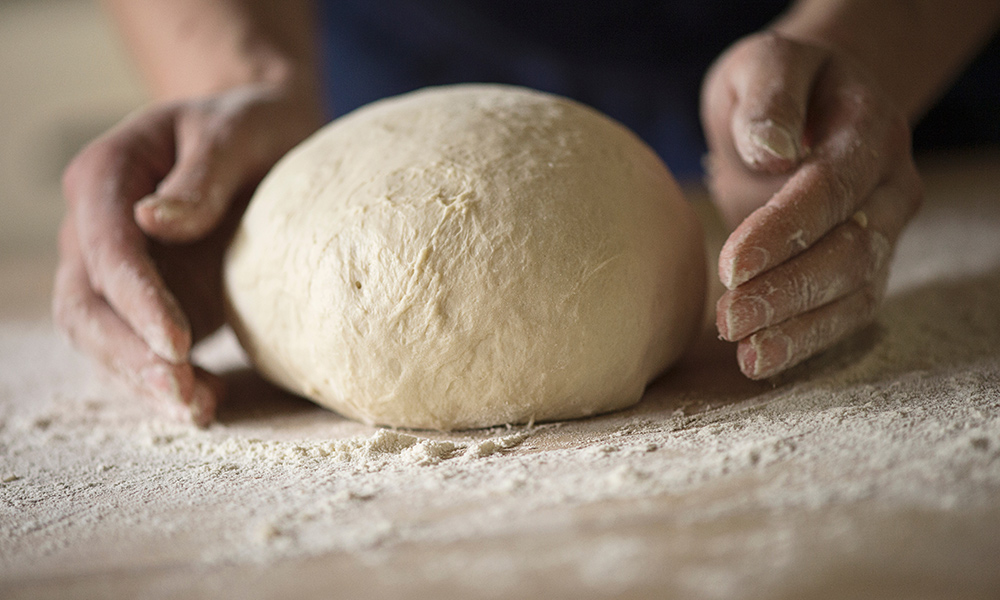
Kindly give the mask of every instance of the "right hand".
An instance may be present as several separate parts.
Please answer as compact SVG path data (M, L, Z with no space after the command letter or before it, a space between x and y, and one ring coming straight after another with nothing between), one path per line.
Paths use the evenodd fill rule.
M742 372L754 380L773 376L821 352L874 319L885 290L893 249L907 222L913 217L922 198L922 185L912 157L909 127L904 113L873 75L845 51L816 41L800 40L773 31L746 37L721 56L707 75L703 93L703 120L711 150L710 171L713 198L732 231L719 256L719 278L728 289L717 303L717 324L721 338L738 343L737 358Z
M62 183L68 209L60 231L60 259L55 282L53 308L55 321L77 346L143 396L153 399L159 409L207 426L223 391L218 379L190 363L191 346L223 324L221 269L224 248L254 186L279 158L323 123L316 102L262 86L246 86L205 98L160 104L134 114L83 149L67 167Z

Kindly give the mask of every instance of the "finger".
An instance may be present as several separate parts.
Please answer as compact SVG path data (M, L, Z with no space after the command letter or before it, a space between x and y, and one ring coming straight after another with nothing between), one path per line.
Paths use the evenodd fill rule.
M734 149L727 150L721 147L704 157L703 163L706 173L706 183L721 218L729 231L733 230L751 213L762 205L787 182L788 176L783 174L750 173Z
M893 182L877 189L863 209L821 239L808 251L724 294L717 304L717 325L721 338L732 341L739 340L757 331L838 299L868 284L887 267L896 240L915 210L921 196L921 188L915 169L902 168Z
M761 379L773 376L796 365L840 340L858 328L872 320L880 303L885 277L841 299L779 324L762 330L740 341L737 350L738 361L742 372L751 379Z
M728 239L720 254L719 277L726 287L731 289L780 264L811 246L834 227L851 217L886 174L886 166L909 158L901 156L909 149L909 135L907 125L901 117L890 117L875 107L867 91L858 86L843 84L842 89L824 91L837 97L832 106L822 107L829 117L820 132L822 141L783 188L763 206L747 217Z
M206 427L214 421L219 404L224 400L226 393L226 385L222 378L198 366L194 366L194 373L196 381L196 390L195 397L189 405L191 412L192 419L199 427Z
M56 322L68 335L75 345L90 355L142 395L154 399L159 410L174 418L193 421L203 426L211 422L215 405L215 393L211 387L195 379L191 364L176 364L165 361L150 349L91 288L85 265L80 257L77 239L71 223L67 223L61 232L60 241L62 259L56 276L53 309Z
M803 135L808 105L814 82L826 59L826 54L823 50L788 40L773 32L768 32L755 38L755 43L747 44L742 50L746 54L739 69L734 69L732 79L734 102L731 124L733 142L743 162L752 169L772 173L783 172L793 167L804 155Z
M169 159L162 155L172 152L172 144L164 142L162 133L155 130L163 124L154 119L125 127L92 145L71 164L64 177L64 190L70 205L70 212L92 290L103 296L111 307L158 356L171 362L184 362L191 345L190 328L177 302L164 283L146 250L146 239L134 221L132 210L133 203L152 189Z
M891 252L891 246L885 236L878 232L863 228L858 222L851 220L839 226L822 239L808 252L724 294L717 304L717 325L721 339L737 341L757 331L833 301L866 284L886 263Z
M179 149L177 162L155 191L135 205L134 215L143 232L164 242L190 242L205 236L215 228L227 210L238 189L245 181L250 160L246 155L246 148L223 126L185 136Z

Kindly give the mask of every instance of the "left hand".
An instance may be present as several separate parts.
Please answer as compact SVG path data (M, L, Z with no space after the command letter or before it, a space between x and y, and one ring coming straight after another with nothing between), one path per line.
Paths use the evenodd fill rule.
M716 204L732 231L719 258L719 277L728 290L717 304L717 325L721 338L738 342L737 358L742 372L753 380L773 376L824 350L874 318L885 289L892 252L901 231L916 211L922 198L922 186L911 156L909 125L901 110L893 105L861 68L838 51L766 32L743 39L721 56L707 75L702 94L702 117L709 143L709 181Z
M190 354L191 346L223 325L222 265L224 252L254 186L277 159L322 123L315 101L280 86L246 85L202 97L159 103L135 113L82 150L66 170L63 181L68 210L60 233L60 262L54 287L53 306L55 321L77 346L141 396L156 401L151 406L204 426L210 423L223 392L221 380L193 364Z

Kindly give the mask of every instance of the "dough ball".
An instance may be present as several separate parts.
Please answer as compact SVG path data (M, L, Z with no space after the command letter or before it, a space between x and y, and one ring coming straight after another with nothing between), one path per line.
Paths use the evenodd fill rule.
M372 424L442 430L580 417L625 407L639 400L647 383L679 357L700 325L705 279L701 231L693 213L659 158L629 130L591 109L564 98L504 85L464 85L427 89L370 104L326 126L283 158L259 186L229 249L224 270L231 324L258 370L271 381L352 418Z

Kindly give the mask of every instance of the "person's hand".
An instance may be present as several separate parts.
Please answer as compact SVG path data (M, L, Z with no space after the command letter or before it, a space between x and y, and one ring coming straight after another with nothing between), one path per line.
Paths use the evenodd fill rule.
M62 181L68 210L60 231L60 260L55 283L53 307L55 321L79 347L141 395L153 399L159 408L205 425L212 421L222 389L215 377L191 364L189 356L192 345L222 325L221 261L225 246L251 190L274 162L321 123L318 109L310 103L263 86L240 88L203 99L162 104L134 114L81 151L67 167Z
M795 41L770 32L744 38L719 58L706 78L702 96L702 114L710 149L707 165L710 189L721 214L732 230L719 259L719 277L728 290L717 303L717 325L721 338L738 342L737 358L742 372L754 380L775 375L818 353L873 319L885 289L892 251L900 233L919 205L923 190L911 156L909 126L901 111L893 106L866 75L844 55L833 50Z

